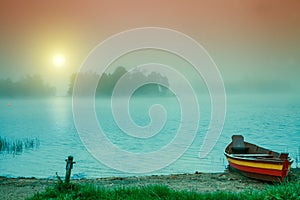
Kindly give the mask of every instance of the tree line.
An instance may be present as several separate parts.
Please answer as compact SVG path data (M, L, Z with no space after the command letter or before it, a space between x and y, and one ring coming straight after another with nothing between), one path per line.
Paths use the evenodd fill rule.
M45 83L40 75L29 75L17 81L13 81L9 78L4 79L0 79L0 96L3 97L14 97L23 96L27 97L32 96L54 96L56 93L56 88L49 85Z
M114 88L119 79L128 72L126 82L129 87L133 80L138 81L146 81L159 82L163 83L167 87L154 83L144 85L137 90L136 95L148 96L151 95L156 96L160 96L171 95L171 92L167 88L169 84L167 77L163 76L159 73L153 72L146 74L140 71L136 72L129 72L123 67L117 67L113 73L103 73L101 77L99 74L90 72L88 73L74 73L70 76L69 85L67 93L70 97L72 95L73 91L74 84L77 77L80 76L83 80L87 80L95 79L99 80L96 90L96 96L111 96ZM3 79L5 78L0 79L0 97L46 97L55 96L56 92L56 88L44 82L40 75L28 75L19 80L14 81L9 78Z
M149 73L151 74L146 74L140 71L136 72L128 72L124 67L120 66L121 67L117 67L113 73L103 73L101 78L99 74L94 73L90 72L84 73L74 73L71 75L68 92L68 95L72 95L74 85L76 77L80 76L81 80L87 81L95 78L99 80L96 89L96 96L111 96L114 88L119 79L125 74L128 73L128 75L126 79L126 83L129 87L131 83L131 80L135 80L134 83L138 80L143 81L151 80L152 81L158 81L164 84L167 87L157 84L153 83L144 85L139 88L136 95L147 96L151 95L156 96L163 96L172 94L167 88L169 84L167 77L161 75L161 74L154 72ZM118 94L121 95L123 94Z

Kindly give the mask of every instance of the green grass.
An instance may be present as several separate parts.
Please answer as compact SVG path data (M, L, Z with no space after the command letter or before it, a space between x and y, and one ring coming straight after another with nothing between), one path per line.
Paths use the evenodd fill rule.
M113 199L164 199L179 200L183 199L190 200L196 199L198 200L205 199L212 200L216 199L231 200L262 200L260 199L269 200L278 200L282 199L287 200L300 200L300 181L296 181L277 185L270 185L264 190L248 190L240 193L228 192L201 193L185 191L176 191L162 185L153 185L142 187L121 187L113 189L109 189L102 187L97 187L93 185L68 184L58 183L55 186L47 188L45 192L41 193L37 193L29 200L54 199L59 199L72 200L76 199L80 200Z

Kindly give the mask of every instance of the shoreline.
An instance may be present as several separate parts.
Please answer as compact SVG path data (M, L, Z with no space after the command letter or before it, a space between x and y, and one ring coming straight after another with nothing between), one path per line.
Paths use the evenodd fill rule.
M201 193L209 193L218 191L239 192L251 189L257 189L262 190L271 184L257 180L247 178L237 173L226 170L221 173L202 173L200 172L192 174L179 174L161 175L122 177L95 178L93 179L72 179L70 182L80 184L89 184L110 189L121 187L140 187L157 184L160 185L165 185L171 189L179 191L183 190L188 191L193 191ZM58 179L18 178L12 178L0 177L0 199L24 199L32 196L38 192L43 192L46 188L54 185ZM292 179L300 180L300 169L293 168L291 172Z

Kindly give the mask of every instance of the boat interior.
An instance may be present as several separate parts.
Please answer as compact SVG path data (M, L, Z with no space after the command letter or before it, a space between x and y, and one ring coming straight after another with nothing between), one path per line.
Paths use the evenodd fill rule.
M244 137L241 135L233 135L232 137L232 141L227 147L225 150L225 153L232 155L230 156L245 158L263 159L278 160L284 160L288 159L288 153L279 153L266 149L250 143L244 141Z

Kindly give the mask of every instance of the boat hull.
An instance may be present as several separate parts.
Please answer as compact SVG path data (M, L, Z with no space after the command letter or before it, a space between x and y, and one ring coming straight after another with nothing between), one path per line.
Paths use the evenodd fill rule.
M247 177L251 178L256 179L273 182L283 182L288 174L291 164L289 161L279 162L275 163L265 162L254 161L244 160L235 159L231 157L227 157L228 163L229 161L229 166L231 170L238 172Z

